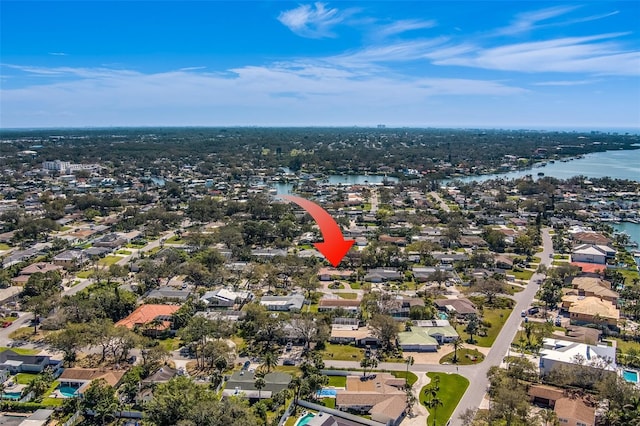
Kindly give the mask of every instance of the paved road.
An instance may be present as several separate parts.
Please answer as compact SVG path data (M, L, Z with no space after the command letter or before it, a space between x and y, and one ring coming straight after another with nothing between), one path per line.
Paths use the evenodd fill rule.
M440 205L441 208L446 212L450 212L450 208L446 203L440 196L437 192L433 191L429 193Z
M500 365L509 348L522 322L521 312L530 306L538 289L537 280L545 278L543 274L534 273L525 289L514 296L516 303L512 313L506 322L488 354L482 363L475 365L462 366L431 364L415 364L409 369L418 375L428 372L440 372L457 373L469 379L470 384L451 417L451 426L459 426L463 423L458 419L459 415L469 408L477 409L481 404L489 384L486 374L490 367ZM542 258L542 265L551 266L552 243L548 228L542 229L543 252L536 254ZM325 360L326 367L359 369L359 363L351 361L339 361ZM377 368L395 371L405 371L406 365L402 363L381 363Z

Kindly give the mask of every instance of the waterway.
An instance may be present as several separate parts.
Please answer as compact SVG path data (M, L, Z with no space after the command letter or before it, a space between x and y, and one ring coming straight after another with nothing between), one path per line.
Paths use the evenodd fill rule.
M371 185L384 183L385 181L394 183L398 181L398 179L394 177L389 177L381 175L330 175L327 179L328 184L333 185ZM278 182L273 184L273 188L275 188L278 195L292 194L294 185L291 183Z
M623 232L627 233L632 241L638 243L640 246L640 224L633 223L629 222L622 222L620 223L615 223L611 224L614 229L619 232Z
M528 169L511 172L491 174L479 176L471 176L455 179L464 182L481 182L492 179L515 179L530 175L534 179L541 177L537 174L542 173L546 176L562 179L566 179L580 175L592 178L610 177L616 179L624 179L640 181L640 149L635 150L622 150L608 151L588 154L581 158L570 160L557 160L553 163L548 163L543 167L538 166Z

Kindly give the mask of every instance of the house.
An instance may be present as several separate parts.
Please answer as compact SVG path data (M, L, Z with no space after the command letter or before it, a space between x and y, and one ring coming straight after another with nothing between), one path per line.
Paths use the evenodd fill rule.
M458 315L465 316L473 314L479 314L474 304L468 299L464 298L458 298L456 299L438 299L434 300L434 304L437 306L440 311L444 311L448 313L452 313Z
M213 308L220 307L229 308L235 305L250 301L254 297L252 293L247 291L235 291L224 288L213 291L208 291L204 293L200 300L207 305L208 308Z
M467 248L480 247L484 247L488 246L487 242L479 236L473 235L465 235L460 237L459 238L459 242L461 246Z
M88 257L80 250L67 250L54 256L52 260L54 264L64 267L74 266L77 265L81 265L87 261L88 261Z
M142 386L148 386L167 382L179 374L178 370L170 367L165 365L153 374L141 381Z
M45 368L51 365L56 367L60 365L60 361L51 360L49 356L43 355L25 355L19 354L10 349L0 352L0 370L8 370L11 374L24 373L39 373L43 372Z
M396 378L388 373L378 373L368 380L364 380L359 376L347 376L345 390L337 390L335 407L339 410L371 415L371 419L387 425L398 425L404 416L404 410L406 403L403 388L405 380Z
M589 399L581 397L569 397L564 390L551 386L535 384L529 387L528 393L532 403L543 407L547 407L554 410L559 420L560 424L572 426L594 426L596 417L596 407Z
M599 264L606 264L608 259L612 259L615 258L616 250L606 245L601 245L583 244L577 246L572 250L571 257L572 262L592 263Z
M349 312L356 313L360 311L360 307L361 299L343 299L339 297L332 297L328 295L320 299L318 305L318 312L325 312L340 308L345 310Z
M254 371L241 370L234 372L226 383L225 388L222 393L223 397L237 396L244 397L254 400L270 398L277 393L287 388L292 379L291 375L285 373L275 372L270 372L264 376L265 386L259 391L255 386L256 375Z
M162 286L158 288L150 291L146 296L146 298L151 299L170 299L182 301L186 301L192 292L189 290L178 289L174 287L170 286Z
M94 380L104 379L109 385L114 387L118 386L126 372L125 370L114 370L102 368L66 368L58 378L61 387L71 387L77 389L77 394L82 394Z
M572 289L577 290L577 295L582 296L593 296L610 302L616 306L619 297L618 293L611 289L612 285L609 281L597 277L587 276L579 276L572 278L571 283Z
M264 306L271 311L299 311L301 310L305 300L304 295L295 293L287 296L263 296L260 301L260 304Z
M372 331L369 327L360 327L356 324L334 324L333 323L329 340L331 343L342 344L354 344L359 347L368 346L378 346L379 340L374 335Z
M43 262L36 262L24 268L20 271L20 275L25 275L29 276L35 273L44 273L52 271L62 271L63 268L59 265L51 263Z
M115 233L112 233L105 235L101 238L93 242L93 246L99 247L103 247L111 249L114 249L119 247L126 243L125 239L121 238Z
M368 271L364 278L365 281L374 283L378 283L392 281L403 281L404 277L399 271L392 269L375 268Z
M572 234L573 241L577 244L602 245L608 245L612 243L612 240L600 233L594 232L586 232L577 232Z
M582 361L581 365L587 368L600 368L616 373L616 358L615 347L603 345L591 345L563 340L548 338L543 338L543 347L540 353L540 357L539 368L542 375L549 374L556 366L563 365L578 365L578 362Z
M412 327L411 331L406 331L398 333L398 337L397 339L398 345L403 351L412 352L436 352L439 346L439 344L437 340L426 333L423 330L416 327Z
M165 331L171 327L172 321L172 315L181 307L176 305L152 304L145 304L140 306L125 318L117 322L114 326L122 326L131 329L139 327L143 327L152 323L156 323L153 327L154 333Z
M355 272L351 270L341 270L333 268L327 267L322 267L318 272L318 277L320 281L345 280L351 279Z
M401 320L409 318L410 314L411 307L417 306L418 307L425 307L424 299L416 297L407 298L400 296L395 299L391 301L390 305L388 308L388 312L393 318Z
M598 297L573 295L569 294L562 297L562 309L566 310L569 314L571 321L577 323L603 323L615 327L620 317L620 313L616 306L610 302Z

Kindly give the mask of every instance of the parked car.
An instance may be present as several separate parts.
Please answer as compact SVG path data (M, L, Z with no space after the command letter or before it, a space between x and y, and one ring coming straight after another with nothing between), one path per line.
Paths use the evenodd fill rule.
M288 342L286 345L285 349L287 350L285 351L291 351L292 349L292 342Z
M528 309L528 314L530 315L534 315L538 313L539 312L539 308L537 307L532 307Z
M526 317L527 315L527 311L523 310L521 313L521 317Z

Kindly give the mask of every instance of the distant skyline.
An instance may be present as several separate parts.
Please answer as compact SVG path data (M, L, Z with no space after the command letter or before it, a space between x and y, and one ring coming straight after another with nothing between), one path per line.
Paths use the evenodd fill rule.
M0 128L173 126L345 126L514 128L580 130L640 129L640 1L545 2L541 1L373 1L294 2L274 1L0 1Z

